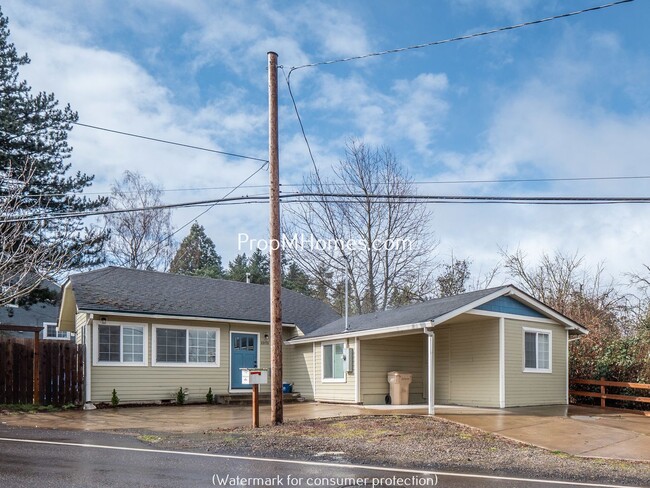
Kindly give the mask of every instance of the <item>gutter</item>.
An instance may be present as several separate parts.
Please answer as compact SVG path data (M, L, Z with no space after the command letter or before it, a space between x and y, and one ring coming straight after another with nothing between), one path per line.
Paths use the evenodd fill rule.
M284 344L287 345L317 342L348 338L361 337L373 335L379 335L387 333L412 331L422 329L430 326L431 321L422 322L374 329L369 329L356 332L347 332L320 336L308 337L299 337L285 341Z

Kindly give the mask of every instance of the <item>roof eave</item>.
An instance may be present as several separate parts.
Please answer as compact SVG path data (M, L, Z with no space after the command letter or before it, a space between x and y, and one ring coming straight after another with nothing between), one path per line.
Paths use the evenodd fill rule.
M100 315L113 315L127 317L137 317L139 318L146 317L154 319L162 319L185 320L217 322L226 323L236 323L254 325L260 325L269 326L270 322L237 319L222 317L203 317L169 314L154 314L143 312L133 312L114 310L105 310L89 308L79 308L78 312ZM295 328L297 325L293 323L282 323L283 327Z

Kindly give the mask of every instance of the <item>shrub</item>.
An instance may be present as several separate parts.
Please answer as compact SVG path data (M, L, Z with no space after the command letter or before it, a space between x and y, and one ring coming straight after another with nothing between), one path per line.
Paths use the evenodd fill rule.
M184 391L182 387L181 386L176 394L176 400L177 404L181 405L184 404L186 399L187 395Z
M206 395L206 400L208 404L212 404L214 399L214 395L213 395L211 387L210 387L207 394Z
M113 389L112 392L111 400L111 404L113 407L117 407L119 404L120 400L118 396L117 397L116 389Z

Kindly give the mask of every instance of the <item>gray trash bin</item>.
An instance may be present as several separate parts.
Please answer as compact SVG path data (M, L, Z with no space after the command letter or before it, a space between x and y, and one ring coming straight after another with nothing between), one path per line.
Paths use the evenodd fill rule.
M409 386L412 381L412 374L406 372L392 371L387 374L390 387L391 404L396 405L407 405L409 402Z

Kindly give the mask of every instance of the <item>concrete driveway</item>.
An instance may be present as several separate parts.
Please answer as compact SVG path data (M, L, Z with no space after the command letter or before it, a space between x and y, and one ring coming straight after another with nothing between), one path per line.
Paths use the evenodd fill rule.
M650 417L629 413L586 407L558 405L560 406L526 407L503 409L487 409L452 407L437 407L437 416L483 429L516 440L528 443L554 451L560 451L575 455L635 460L650 462Z
M516 440L536 445L554 451L560 451L575 455L624 459L650 462L650 417L610 411L602 411L596 408L569 406L527 407L504 409L490 409L444 406L437 406L436 416L475 427ZM156 432L194 433L219 428L231 428L251 425L251 408L239 406L186 405L181 407L172 406L139 407L30 414L0 414L0 422L5 425L52 429L71 430L107 431L141 430ZM314 403L298 403L284 405L286 422L310 419L365 415L426 415L427 411L423 406L364 407L360 406ZM264 404L260 408L261 424L270 424L270 407Z

